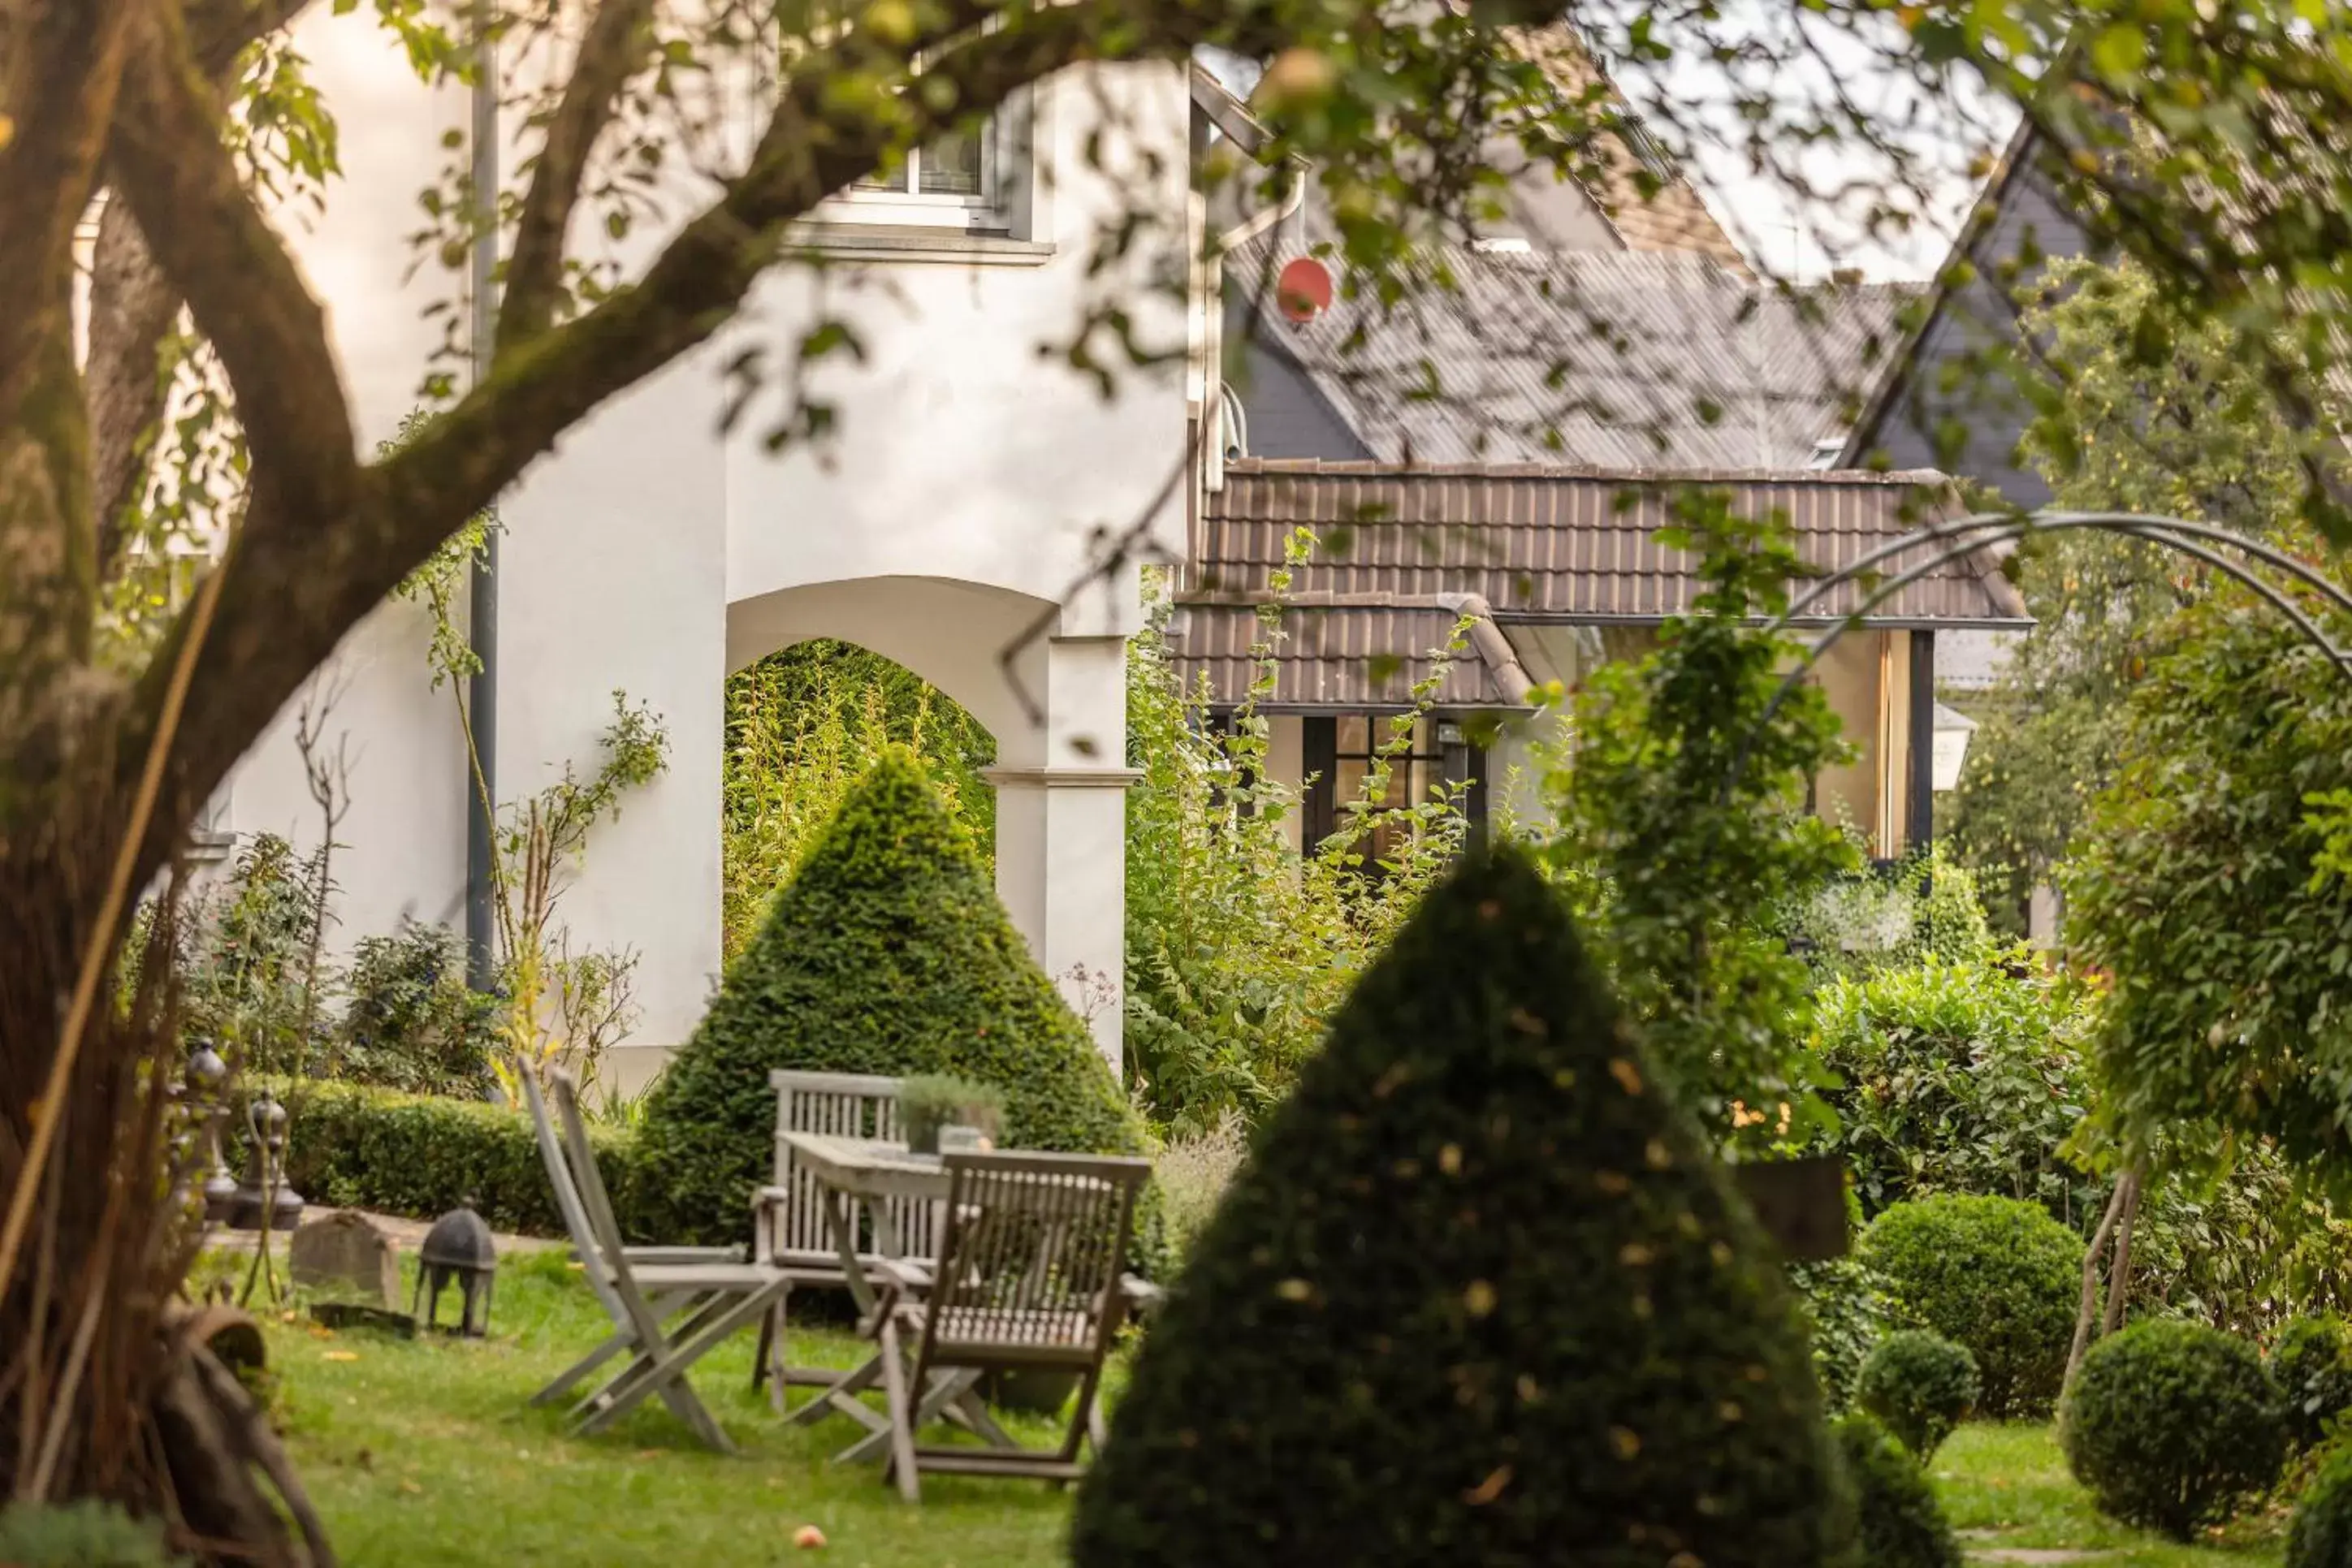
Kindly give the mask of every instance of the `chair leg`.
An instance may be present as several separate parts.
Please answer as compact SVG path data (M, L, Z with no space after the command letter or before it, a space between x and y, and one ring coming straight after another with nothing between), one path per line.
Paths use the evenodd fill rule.
M532 1396L529 1403L538 1407L559 1402L565 1395L607 1362L620 1355L635 1352L638 1347L634 1331L626 1328L620 1328L589 1354L568 1368ZM680 1307L693 1302L693 1295L675 1293L654 1298L648 1304L656 1318L666 1320Z
M908 1373L900 1352L898 1331L895 1321L886 1318L879 1326L882 1371L890 1414L889 1458L887 1474L894 1473L901 1498L910 1503L919 1501L919 1485L914 1453L914 1414L909 1403Z
M583 1437L607 1427L650 1394L656 1393L713 1447L730 1453L734 1448L686 1382L686 1373L704 1355L772 1305L772 1294L764 1291L730 1301L723 1297L715 1301L636 1370L607 1389L604 1405L579 1426Z
M762 1320L755 1348L751 1380L751 1391L756 1395L767 1380L773 1341L778 1331L774 1313ZM782 1413L780 1389L776 1398L777 1413Z
M789 1361L788 1323L788 1306L791 1291L788 1284L766 1317L763 1327L764 1353L761 1364L771 1384L772 1408L779 1417L788 1414L789 1387L793 1380Z

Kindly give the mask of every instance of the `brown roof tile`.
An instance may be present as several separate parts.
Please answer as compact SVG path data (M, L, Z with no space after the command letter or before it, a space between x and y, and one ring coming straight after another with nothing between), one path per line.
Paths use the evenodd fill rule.
M1206 671L1219 703L1237 703L1249 685L1255 605L1264 602L1291 533L1304 524L1320 536L1316 557L1294 572L1272 706L1399 705L1453 632L1465 594L1507 634L1511 622L1654 624L1689 610L1696 588L1690 558L1659 541L1674 493L1692 483L1727 489L1739 514L1784 516L1804 560L1824 570L1845 565L1956 507L1948 481L1935 474L1680 472L1671 474L1509 466L1403 469L1381 465L1243 460L1228 466L1223 488L1209 497L1176 589L1181 615L1171 645L1188 681ZM1942 566L1872 612L1873 625L2011 628L2028 623L2021 600L1982 552ZM1458 658L1437 698L1441 706L1517 706L1524 681L1491 635ZM1864 591L1847 583L1828 597L1808 622L1825 624L1854 611ZM1886 576L1927 559L1924 553L1890 561Z

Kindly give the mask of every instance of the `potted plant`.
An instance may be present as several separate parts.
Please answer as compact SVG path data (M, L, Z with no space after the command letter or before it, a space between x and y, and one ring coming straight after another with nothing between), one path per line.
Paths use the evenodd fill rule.
M1001 1123L1004 1103L1003 1092L992 1086L952 1076L929 1075L908 1078L902 1084L898 1097L901 1129L911 1152L930 1155L939 1154L940 1128L952 1125L976 1128L986 1139L993 1140Z

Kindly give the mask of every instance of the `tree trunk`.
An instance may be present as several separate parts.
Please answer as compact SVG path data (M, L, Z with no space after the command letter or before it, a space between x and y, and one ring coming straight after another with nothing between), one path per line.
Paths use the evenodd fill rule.
M2128 1174L2118 1179L2087 1249L2082 1269L2080 1299L2075 1329L2062 1383L2062 1391L2071 1387L2092 1338L2093 1327L2098 1317L2100 1260L2127 1203L2127 1186L2130 1180Z
M2115 1242L2102 1334L2111 1334L2121 1327L2128 1292L2131 1239L2144 1184L2143 1171L2136 1166L2122 1179L2127 1193Z

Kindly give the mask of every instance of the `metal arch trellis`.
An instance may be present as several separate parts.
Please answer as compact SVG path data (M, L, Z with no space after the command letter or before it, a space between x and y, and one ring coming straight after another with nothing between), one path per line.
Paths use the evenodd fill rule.
M2352 650L2334 643L2309 614L2253 567L2221 553L2231 549L2303 583L2352 619L2352 593L2302 560L2274 547L2215 526L2179 518L2105 511L2003 512L1977 514L1923 526L1817 580L1767 625L1768 632L1780 633L1828 594L1912 550L1941 546L1929 559L1872 585L1863 601L1814 639L1747 730L1723 783L1720 799L1727 803L1759 735L1837 640L1895 594L1940 568L1993 544L2033 535L2083 529L2112 532L2153 543L2204 562L2240 582L2283 616L2342 673L2352 677Z

